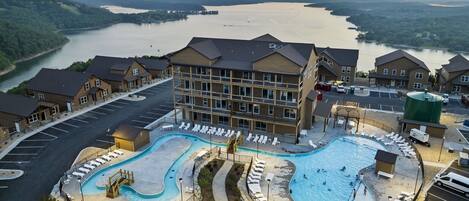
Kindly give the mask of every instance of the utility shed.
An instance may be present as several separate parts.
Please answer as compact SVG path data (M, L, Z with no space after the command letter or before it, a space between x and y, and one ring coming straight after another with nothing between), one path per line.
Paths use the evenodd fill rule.
M395 166L397 158L398 155L396 154L381 150L378 150L375 156L376 164L375 170L376 168L376 173L383 172L389 174L394 174Z
M136 128L126 124L122 124L124 125L120 125L112 135L114 138L115 144L117 148L120 148L131 151L136 151L150 142L149 134L149 130Z

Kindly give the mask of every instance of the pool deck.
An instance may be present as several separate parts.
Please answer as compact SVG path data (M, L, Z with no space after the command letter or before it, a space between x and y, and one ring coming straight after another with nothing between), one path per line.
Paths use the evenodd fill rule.
M213 191L213 196L216 201L228 201L228 198L226 193L225 184L226 178L230 170L233 165L233 161L225 161L223 165L216 174L213 179L212 187Z
M147 195L154 195L163 192L164 188L164 180L166 173L170 168L176 159L189 149L191 145L191 141L183 138L173 138L164 143L156 150L130 163L124 165L119 168L131 171L134 173L135 183L130 186L128 186L140 194ZM115 172L108 172L105 174L100 176L96 185L99 187L104 187L110 174L111 176Z

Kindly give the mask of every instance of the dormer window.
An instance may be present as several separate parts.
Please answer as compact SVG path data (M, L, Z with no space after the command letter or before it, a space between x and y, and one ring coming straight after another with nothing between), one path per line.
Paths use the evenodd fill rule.
M99 79L96 79L95 83L96 87L100 87L101 83Z
M88 82L86 82L84 86L84 87L87 92L90 88L90 83Z
M138 68L134 68L133 70L132 68L132 72L133 76L137 76L139 73L139 69Z

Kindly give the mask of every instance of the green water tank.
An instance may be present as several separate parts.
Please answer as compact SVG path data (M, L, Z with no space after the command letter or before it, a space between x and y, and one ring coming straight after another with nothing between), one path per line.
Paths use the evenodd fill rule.
M414 91L416 92L411 92L407 93L407 96L405 104L404 119L433 123L439 123L440 119L443 102L443 98L441 96L427 92L428 91L422 92L418 92Z

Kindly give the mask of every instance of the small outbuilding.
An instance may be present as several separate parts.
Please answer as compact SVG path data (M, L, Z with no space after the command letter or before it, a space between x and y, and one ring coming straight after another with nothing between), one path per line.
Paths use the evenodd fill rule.
M149 130L145 129L141 129L125 124L123 124L118 127L112 135L114 138L115 144L117 148L120 148L131 151L136 151L150 142L149 134Z
M394 173L395 167L396 162L398 155L393 153L382 150L378 150L375 156L376 163L375 170L378 175L381 175L390 178L392 178Z

